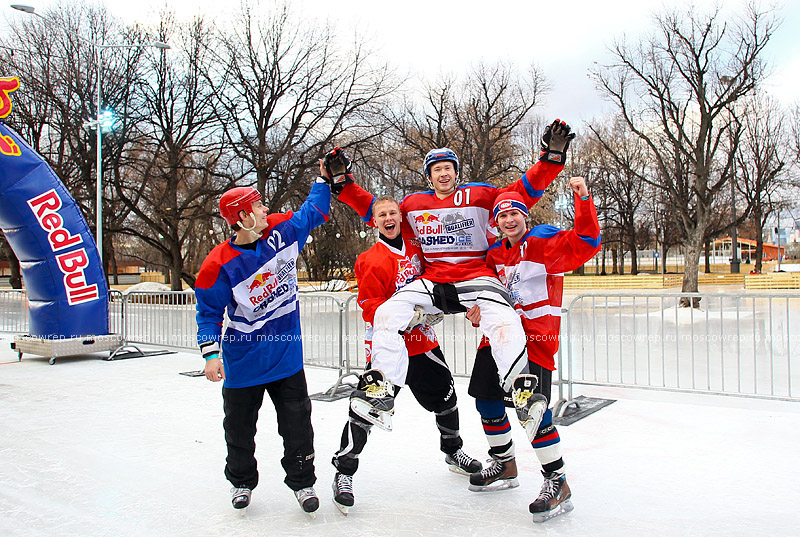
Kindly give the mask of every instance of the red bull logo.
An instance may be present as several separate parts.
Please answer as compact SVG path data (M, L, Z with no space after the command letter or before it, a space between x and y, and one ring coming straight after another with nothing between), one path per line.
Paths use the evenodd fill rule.
M440 220L438 215L432 214L427 212L422 214L415 217L414 222L424 224L429 224L433 222L439 222Z
M275 275L270 271L266 271L268 272L261 273L255 276L248 289L251 292L257 289L265 286L270 278Z
M15 77L11 78L5 79L0 78L0 119L7 117L11 113L13 106L10 96L10 94L19 88L19 80Z
M16 77L5 79L0 79L0 119L7 117L12 112L13 105L9 94L19 89L19 81ZM0 135L0 153L10 156L21 156L21 150L10 136Z

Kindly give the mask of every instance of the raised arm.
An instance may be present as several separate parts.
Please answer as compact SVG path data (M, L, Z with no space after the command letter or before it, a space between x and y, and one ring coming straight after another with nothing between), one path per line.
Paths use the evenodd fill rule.
M569 184L574 193L575 213L575 226L573 230L557 232L546 244L545 255L545 262L548 272L568 272L576 269L591 259L600 249L601 238L600 229L595 206L583 177L572 177Z

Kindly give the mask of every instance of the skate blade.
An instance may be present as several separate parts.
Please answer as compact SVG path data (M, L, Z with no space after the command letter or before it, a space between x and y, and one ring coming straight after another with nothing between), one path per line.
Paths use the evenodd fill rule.
M542 523L558 516L566 514L572 511L574 507L569 498L552 510L541 513L533 513L533 522L538 523Z
M306 512L307 516L308 514L311 519L316 519L316 511L312 511L314 512Z
M462 475L467 475L467 476L471 475L471 472L466 471L460 467L456 465L454 465L448 464L448 467L451 472Z
M388 431L392 431L392 419L393 409L391 412L379 411L375 410L372 406L365 402L358 399L351 399L350 406L354 413L365 420L381 429Z
M334 500L333 501L333 502L341 513L346 516L348 515L350 507L339 503Z
M492 492L514 488L518 487L519 483L517 478L513 478L509 479L497 481L491 484L483 486L470 484L469 490L475 492Z
M241 518L243 518L246 516L246 512L248 508L249 507L245 507L243 508L234 508L237 516Z

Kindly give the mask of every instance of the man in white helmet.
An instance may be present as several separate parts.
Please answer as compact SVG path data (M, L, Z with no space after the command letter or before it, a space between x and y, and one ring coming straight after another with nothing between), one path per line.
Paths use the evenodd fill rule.
M527 207L534 206L547 187L563 168L569 142L574 136L564 122L555 119L544 131L539 160L518 180L504 189L483 183L459 184L459 159L451 149L443 148L431 150L424 159L423 170L433 190L411 194L401 202L403 236L417 241L423 253L425 267L422 277L405 286L376 310L373 326L372 360L373 368L381 371L390 383L404 385L408 366L408 356L401 333L422 314L466 312L472 306L479 305L482 313L480 329L491 343L497 365L500 384L507 390L526 362L524 332L507 290L485 263L486 251L496 238L490 219L495 199L504 192L518 192ZM338 194L338 199L354 208L365 222L372 223L372 207L374 196L357 185L349 171L334 178L333 191Z
M268 215L259 193L251 187L237 187L225 192L220 200L220 214L233 228L235 235L213 249L203 262L196 281L198 343L206 361L205 376L212 382L223 381L224 427L227 452L225 475L232 485L232 504L235 509L244 509L249 505L252 491L259 482L255 450L256 421L266 391L275 406L279 435L283 438L284 452L281 462L286 474L284 481L293 491L302 509L313 516L320 504L313 487L315 480L313 436L311 409L303 367L296 262L311 230L327 220L330 207L330 189L326 181L327 173L320 162L320 176L304 203L296 213ZM226 313L229 321L223 337L222 324Z

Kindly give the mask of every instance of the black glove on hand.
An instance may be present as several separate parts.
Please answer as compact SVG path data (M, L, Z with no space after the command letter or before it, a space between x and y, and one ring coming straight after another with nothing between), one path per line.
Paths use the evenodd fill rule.
M323 162L326 169L331 178L330 183L332 192L337 195L340 193L346 184L354 182L353 176L351 172L351 162L346 156L341 148L337 147L325 155Z
M563 121L556 119L553 123L547 126L544 131L541 142L541 151L539 160L564 165L566 161L566 154L570 141L575 137L575 133L571 133L571 128Z

